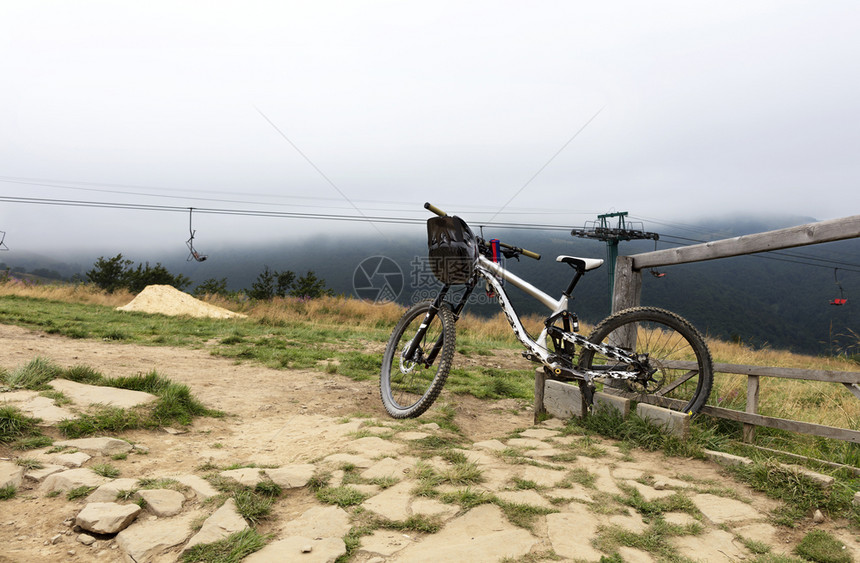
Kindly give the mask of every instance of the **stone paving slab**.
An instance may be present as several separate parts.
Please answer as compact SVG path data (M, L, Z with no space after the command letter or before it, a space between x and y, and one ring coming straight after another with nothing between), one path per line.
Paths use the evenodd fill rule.
M732 522L750 520L764 520L766 517L750 505L737 500L731 499L710 494L697 494L692 497L692 501L708 520L716 525L725 524Z
M156 396L145 392L101 386L88 385L64 379L57 379L48 383L54 389L63 393L76 404L88 406L99 404L124 408L129 408L139 405L151 403L157 400Z
M580 561L599 561L603 554L594 548L591 544L591 540L597 536L598 522L589 508L583 505L571 504L567 512L550 514L546 515L547 532L554 552L559 556Z
M423 537L421 541L410 545L399 551L389 560L395 562L422 563L438 563L442 561L497 561L506 557L517 558L527 554L538 541L532 534L509 523L496 505L482 505L472 509L464 515L449 521L442 530L434 534Z
M252 554L242 561L249 563L280 563L291 562L314 563L333 563L337 558L346 553L346 546L342 538L310 538L298 536L294 536L272 542L259 551Z

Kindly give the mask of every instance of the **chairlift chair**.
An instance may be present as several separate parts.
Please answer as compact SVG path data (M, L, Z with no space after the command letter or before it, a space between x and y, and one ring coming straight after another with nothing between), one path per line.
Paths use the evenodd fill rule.
M189 228L190 236L186 243L189 249L189 254L187 261L194 260L198 262L204 262L208 257L208 255L202 255L194 248L193 244L193 240L195 237L196 230L192 229L192 220L193 208L189 208Z
M829 305L837 306L841 306L846 305L848 301L844 295L844 291L838 279L838 268L834 268L834 274L835 282L838 288L839 288L840 296L831 300Z

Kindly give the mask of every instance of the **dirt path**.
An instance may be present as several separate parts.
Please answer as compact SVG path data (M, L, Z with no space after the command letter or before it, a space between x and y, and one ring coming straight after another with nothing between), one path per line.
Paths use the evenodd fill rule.
M185 383L204 404L229 414L222 419L201 418L182 433L135 431L122 436L149 449L149 455L131 455L125 460L111 461L125 479L190 474L204 464L226 465L250 463L279 466L313 463L324 467L326 456L350 451L369 460L368 471L387 458L408 476L407 463L415 464L406 445L415 436L395 435L396 449L363 452L354 432L344 431L364 425L378 428L392 423L381 406L375 381L355 382L339 375L307 370L279 371L212 356L206 351L68 339L0 324L0 341L4 343L0 367L11 370L41 355L63 366L87 365L110 377L155 371L175 381ZM486 505L469 513L436 507L447 524L434 536L411 538L401 547L403 534L378 533L362 542L377 547L357 552L352 561L422 560L423 552L441 554L451 542L471 540L456 536L454 529L461 528L475 540L468 518L490 518L478 527L502 526L507 534L524 534L523 549L512 554L555 552L564 558L576 556L596 560L581 546L567 546L562 540L572 529L615 525L642 530L643 522L637 515L589 514L585 497L594 502L598 492L611 493L626 483L655 498L686 489L703 514L704 533L678 539L681 552L726 554L710 556L703 561L732 561L753 555L735 536L741 535L772 546L774 552L787 552L801 534L776 529L767 522L767 512L775 503L724 478L716 465L694 460L665 459L662 455L637 452L627 455L605 440L601 442L608 455L597 459L584 457L562 464L568 471L580 467L593 474L596 486L568 505L555 503L560 513L540 517L530 532L511 526ZM519 447L527 458L540 462L548 456L547 449L565 447L553 424L512 439L510 432L531 427L532 412L519 401L480 401L470 397L455 397L456 422L473 445L469 454L488 476L484 486L491 492L525 500L527 492L512 486L513 479L539 480L554 473L529 464L509 466L492 453L497 447ZM66 522L82 509L85 501L68 501L62 496L50 498L26 483L16 497L0 504L0 561L66 560L71 561L123 561L123 555L111 538L100 538L92 547L77 543ZM307 490L295 491L278 502L274 518L262 528L284 537L284 526L320 504ZM720 505L741 511L724 517L707 507L712 495L682 482L683 476L694 476L698 484L710 480L736 492L737 500ZM396 497L396 486L376 495L376 511L395 521L399 505L417 514L419 502L406 491ZM539 503L566 493L549 482L531 502ZM636 550L625 555L625 561L654 561L652 555ZM839 536L857 550L857 534L842 530ZM13 459L22 453L0 447L1 458ZM176 560L176 548L150 560ZM668 483L668 493L650 486L660 479ZM354 425L343 425L348 417Z

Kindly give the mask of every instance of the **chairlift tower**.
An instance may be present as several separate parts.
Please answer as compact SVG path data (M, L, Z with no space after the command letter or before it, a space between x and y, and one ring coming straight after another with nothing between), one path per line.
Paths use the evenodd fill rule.
M659 237L658 233L644 231L643 223L630 223L626 218L629 212L614 212L600 215L596 221L587 221L584 229L573 229L570 234L575 237L594 239L606 242L607 248L607 258L609 270L609 297L611 302L614 286L616 261L618 254L618 246L620 241L640 240L647 239L658 241ZM610 225L610 219L617 218L615 227Z

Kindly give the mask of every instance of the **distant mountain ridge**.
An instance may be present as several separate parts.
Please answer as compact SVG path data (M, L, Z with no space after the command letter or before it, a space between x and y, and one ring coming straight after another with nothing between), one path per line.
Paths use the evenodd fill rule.
M860 241L856 239L765 254L661 268L664 278L643 274L642 304L664 307L685 316L706 334L747 343L754 347L768 346L815 354L857 351L860 298L860 266L849 266L860 263ZM425 228L418 226L406 229L400 238L318 236L311 241L293 241L250 248L207 248L210 258L204 263L188 262L180 252L157 253L147 257L131 251L127 257L138 262L161 263L171 271L192 278L192 288L205 280L226 278L229 290L248 289L265 266L278 271L291 270L300 275L312 269L335 293L356 296L355 280L356 271L365 259L385 256L403 272L397 301L406 304L432 294L436 286L427 274ZM485 235L541 253L542 261L523 258L506 266L553 296L561 294L572 274L567 266L554 262L557 254L606 258L606 245L599 241L576 239L566 231L485 230ZM682 237L688 245L697 240L714 240L813 222L810 218L766 218L739 216L730 219L712 220L692 226L654 228L646 224L646 229L659 232L665 238ZM593 323L609 313L608 267L587 274L578 287L570 308L584 320ZM32 272L37 269L53 271L66 277L85 274L97 257L24 256L4 253L5 264ZM546 313L540 305L514 289L511 298L519 313ZM620 254L627 255L654 250L654 241L621 242ZM478 314L496 314L499 306L480 296L469 310ZM840 293L849 299L845 306L829 305ZM669 248L664 241L658 247Z

